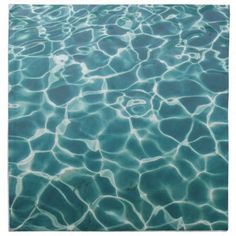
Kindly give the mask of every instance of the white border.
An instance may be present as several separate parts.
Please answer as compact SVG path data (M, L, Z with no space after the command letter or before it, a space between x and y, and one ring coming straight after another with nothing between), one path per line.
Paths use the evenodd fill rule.
M236 171L236 88L236 9L236 0L155 0L122 0L118 1L110 0L87 0L85 1L79 0L2 0L0 2L0 40L0 50L1 54L0 73L1 73L0 80L0 123L1 127L0 132L1 136L0 143L0 159L1 157L0 167L0 235L4 236L12 233L13 232L8 232L8 182L7 167L8 163L7 144L7 132L8 120L7 113L8 85L8 59L7 55L8 45L8 4L144 4L142 3L149 4L230 4L230 44L229 67L229 138L229 230L226 232L212 231L214 232L181 232L175 232L169 231L165 232L161 231L151 232L122 232L123 235L150 234L155 234L169 236L179 234L189 235L193 234L210 235L236 235ZM53 234L68 235L69 232L14 232L14 234L20 235L39 234L49 235ZM72 232L70 233L82 235L107 234L111 234L111 232ZM121 232L112 232L112 234L121 234Z

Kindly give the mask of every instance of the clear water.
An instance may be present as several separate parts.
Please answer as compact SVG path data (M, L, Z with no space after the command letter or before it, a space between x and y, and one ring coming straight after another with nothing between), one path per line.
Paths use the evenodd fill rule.
M10 230L109 230L227 230L227 169L228 140L227 117L228 95L228 56L229 6L162 5L106 5L92 6L66 5L62 6L34 5L12 5L10 9L9 34L9 166Z

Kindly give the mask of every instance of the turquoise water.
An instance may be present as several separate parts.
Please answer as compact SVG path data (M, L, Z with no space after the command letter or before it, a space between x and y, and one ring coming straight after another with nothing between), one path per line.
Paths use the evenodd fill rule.
M228 6L164 5L57 5L11 5L10 9L9 32L9 197L10 231L45 230L226 230L228 218L227 194L228 156L228 125L227 120L228 98L228 62L229 10Z

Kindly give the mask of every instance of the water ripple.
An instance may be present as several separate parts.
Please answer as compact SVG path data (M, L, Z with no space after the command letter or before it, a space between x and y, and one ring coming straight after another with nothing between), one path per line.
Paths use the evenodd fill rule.
M229 11L228 6L214 5L49 5L11 5L10 10L9 33L9 133L10 229L14 231L43 230L110 230L226 230L228 219L227 193L228 147L227 109L228 105L228 49Z

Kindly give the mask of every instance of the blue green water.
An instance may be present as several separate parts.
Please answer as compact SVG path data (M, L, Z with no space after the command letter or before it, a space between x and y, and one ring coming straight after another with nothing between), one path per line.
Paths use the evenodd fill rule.
M227 121L228 101L228 52L229 30L229 7L208 5L67 5L11 5L9 12L9 201L10 231L47 230L223 230L227 230L228 214L228 125Z

